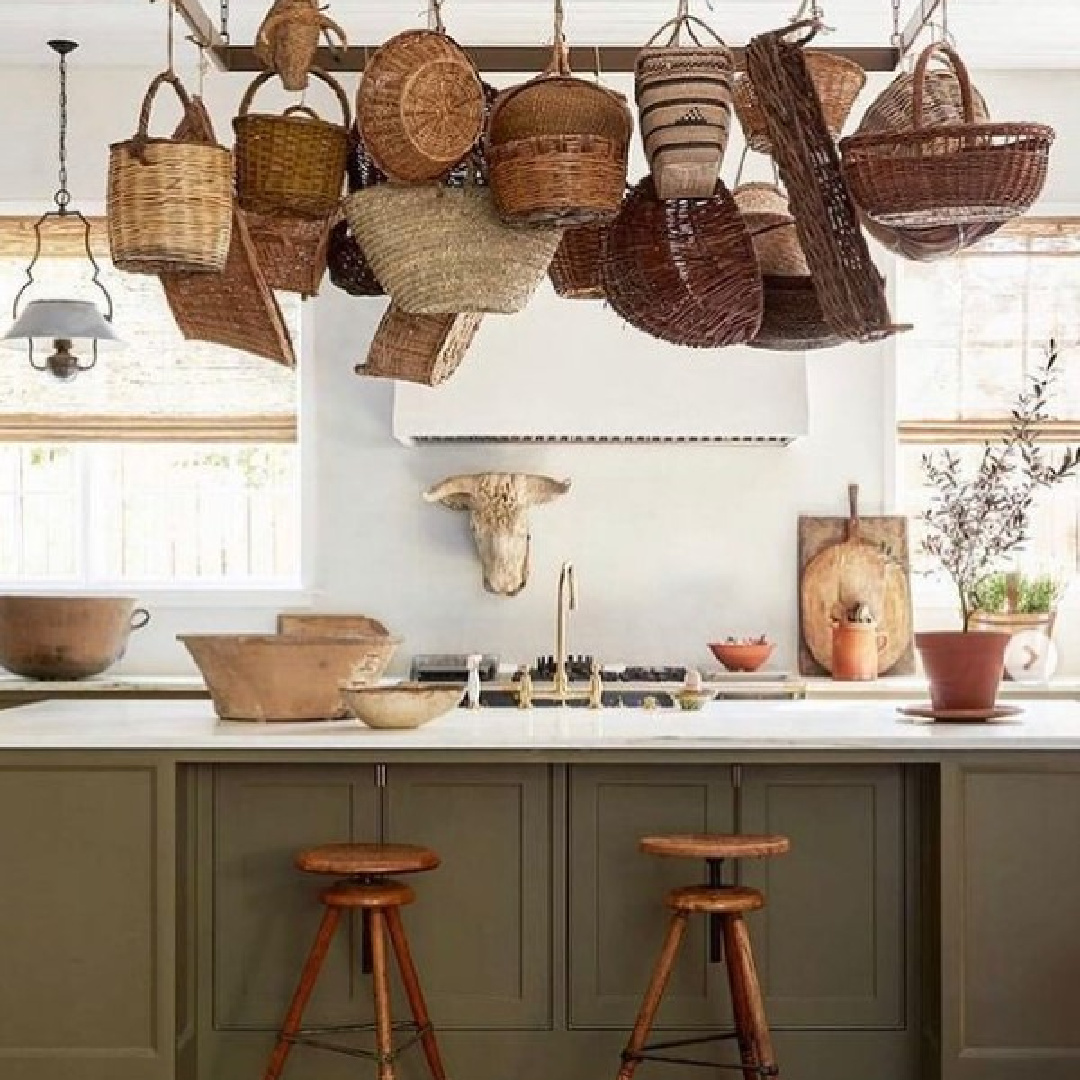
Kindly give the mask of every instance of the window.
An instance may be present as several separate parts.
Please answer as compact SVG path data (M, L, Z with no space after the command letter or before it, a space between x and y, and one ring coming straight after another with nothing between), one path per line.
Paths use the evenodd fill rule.
M897 338L898 503L914 519L925 508L927 495L920 466L923 453L946 446L974 458L984 441L998 439L1008 425L1009 408L1028 376L1045 361L1049 339L1057 341L1059 374L1051 407L1054 417L1042 436L1047 443L1080 443L1080 219L1028 219L1009 226L955 258L927 264L902 262L897 273L897 307L902 319L915 323L914 330ZM1080 483L1070 480L1043 494L1035 509L1031 541L1017 559L1018 569L1068 576L1080 569ZM915 521L913 550L917 550L919 525Z
M65 384L29 367L25 351L0 350L0 581L15 584L99 587L296 587L300 577L300 519L296 373L264 359L206 343L183 341L155 277L117 273L108 263L101 221L94 221L94 247L115 306L114 322L128 347L101 352L96 368ZM86 259L65 232L45 226L45 255L35 269L36 284L26 299L59 295L96 300ZM0 217L0 301L8 312L32 251L32 221ZM299 299L285 293L278 297L294 340L299 343Z

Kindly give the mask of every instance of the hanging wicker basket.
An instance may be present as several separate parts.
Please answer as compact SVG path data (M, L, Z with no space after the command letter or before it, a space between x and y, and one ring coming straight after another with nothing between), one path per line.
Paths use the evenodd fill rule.
M728 142L731 119L734 69L734 56L725 43L706 23L680 10L680 14L657 31L638 54L635 65L635 93L643 145L658 196L662 199L711 197ZM706 31L713 41L703 46L694 33L694 25ZM669 28L672 33L662 47L653 43ZM683 28L695 43L684 47L680 41Z
M502 92L492 106L487 144L489 179L499 213L509 221L532 224L582 225L610 220L618 210L626 187L627 161L634 120L623 96L594 82L571 76L568 49L562 33L561 4L556 3L555 43L550 65L542 75Z
M549 270L549 275L556 293L564 299L583 300L603 300L604 296L601 271L601 264L605 226L593 224L566 230L557 249Z
M376 331L365 364L356 368L356 374L407 381L434 387L448 380L461 364L483 319L481 314L456 314L428 315L407 313L391 303Z
M818 51L804 55L807 71L820 104L827 129L834 139L839 136L849 116L854 103L866 83L866 73L856 62L831 53ZM772 154L772 143L755 84L748 73L740 72L734 79L734 98L735 110L748 145L753 151Z
M348 195L344 206L352 230L379 281L400 308L411 313L434 314L483 313L513 313L523 309L549 267L561 237L560 230L552 227L527 227L503 223L495 209L490 190L471 183L460 189L433 185L413 187L380 185Z
M794 219L790 212L787 197L778 185L762 182L748 182L739 185L733 192L733 196L751 236L755 252L763 276L804 277L810 275L806 259L799 242Z
M137 131L132 139L110 146L107 199L107 224L113 264L124 271L151 274L167 270L194 272L220 272L228 256L233 214L232 157L229 151L215 142L194 142L148 136L153 101L163 85L175 89L187 117L194 104L179 79L169 71L152 80L142 102Z
M809 351L835 347L844 343L844 338L833 330L826 321L811 276L769 276L763 277L763 315L760 328L753 340L748 343L751 347L773 351Z
M357 99L357 115L360 131L369 154L380 170L393 180L402 183L421 183L442 177L471 151L480 136L485 114L484 91L478 73L465 51L443 32L436 30L412 30L397 35L378 48L365 69Z
M302 218L290 215L249 213L247 217L249 229L256 256L271 289L298 293L305 299L317 294L327 269L328 219Z
M343 114L343 123L335 124L322 119L308 106L292 106L281 115L251 113L250 109L257 91L274 76L270 71L258 75L248 88L241 103L239 115L233 120L236 143L237 189L240 204L244 209L264 213L283 213L319 218L327 217L338 205L344 184L350 114L348 101L340 85L323 71L312 70L310 74L333 89Z
M1049 152L1056 133L1049 126L1031 123L976 123L974 97L965 65L952 47L936 42L921 53L914 72L913 119L910 130L851 136L841 141L845 178L860 209L871 219L886 226L913 228L1003 222L1026 212L1041 194L1047 175ZM923 109L924 81L930 59L938 53L950 61L962 91L964 123L927 126Z
M901 228L881 225L864 216L862 225L868 234L890 252L911 261L920 262L932 262L953 257L1001 228L1006 222L993 222L970 225L945 225L926 228Z
M762 315L762 283L750 236L732 197L719 180L713 198L702 200L658 200L651 177L646 177L629 193L619 214L607 231L602 266L604 294L615 311L632 325L657 338L678 345L709 348L745 343L757 335Z

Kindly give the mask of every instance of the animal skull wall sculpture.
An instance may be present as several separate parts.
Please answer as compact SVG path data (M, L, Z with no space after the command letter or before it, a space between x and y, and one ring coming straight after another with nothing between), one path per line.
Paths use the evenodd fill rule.
M541 475L492 472L449 477L425 492L423 498L429 502L438 502L451 509L469 511L471 527L482 565L484 586L487 591L511 597L520 592L527 582L530 558L529 510L532 506L550 502L567 492L571 485L569 480L560 481Z
M303 91L308 86L308 74L314 63L321 33L337 35L343 48L347 44L345 32L325 14L318 4L318 0L275 0L257 32L254 49L255 55L263 66L278 73L285 88L293 92Z

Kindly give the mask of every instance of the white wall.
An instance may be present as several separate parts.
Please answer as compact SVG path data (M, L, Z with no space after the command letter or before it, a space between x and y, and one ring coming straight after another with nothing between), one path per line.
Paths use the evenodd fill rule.
M551 651L555 577L560 561L572 558L580 572L581 604L570 631L572 651L594 653L608 661L710 663L703 642L730 634L768 633L780 642L780 663L793 663L796 641L796 521L799 513L843 513L847 482L861 483L864 512L882 511L888 490L891 371L890 346L851 347L810 355L812 435L792 448L491 446L402 448L389 437L391 385L357 378L351 369L363 356L385 302L351 299L328 285L310 305L302 422L303 449L308 458L312 605L322 610L359 610L380 616L406 639L397 668L414 652L488 650L516 660ZM568 497L535 511L532 577L527 590L514 600L484 594L465 517L421 502L423 487L450 473L493 468L525 469L574 478ZM0 113L0 209L38 210L54 188L54 73L46 67L0 70L0 101L23 104ZM77 53L72 76L72 187L78 203L95 210L103 197L107 143L130 135L149 72L80 68ZM1080 73L987 74L979 81L996 115L1055 122L1061 132L1047 202L1080 207L1080 133L1069 124L1069 104L1080 91ZM153 626L136 636L121 670L133 673L187 672L192 668L172 636L178 631L270 629L275 606L189 606L156 606ZM235 76L213 76L208 91L222 138L245 83ZM546 319L525 313L521 332L557 333ZM157 131L169 131L176 113L163 108ZM589 355L588 339L558 344ZM469 363L484 363L482 336ZM597 306L597 322L615 317Z

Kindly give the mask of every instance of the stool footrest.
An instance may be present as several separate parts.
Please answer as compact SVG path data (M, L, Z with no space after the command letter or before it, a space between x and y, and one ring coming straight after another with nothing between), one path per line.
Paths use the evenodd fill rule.
M393 1032L409 1032L410 1036L385 1056L369 1049L322 1038L323 1035L336 1035L370 1033L376 1029L374 1023L332 1025L302 1028L295 1033L282 1037L289 1043L374 1061L380 1064L392 1063L404 1052L416 1044L432 1029L430 1024L422 1026L412 1021L402 1021L391 1024Z
M734 1064L676 1056L663 1053L668 1050L676 1050L719 1042L732 1041L737 1040L737 1032L731 1031L684 1039L672 1040L646 1045L636 1052L624 1050L621 1055L623 1061L651 1061L697 1067L757 1073L760 1077L775 1077L779 1075L779 1068L775 1065Z

